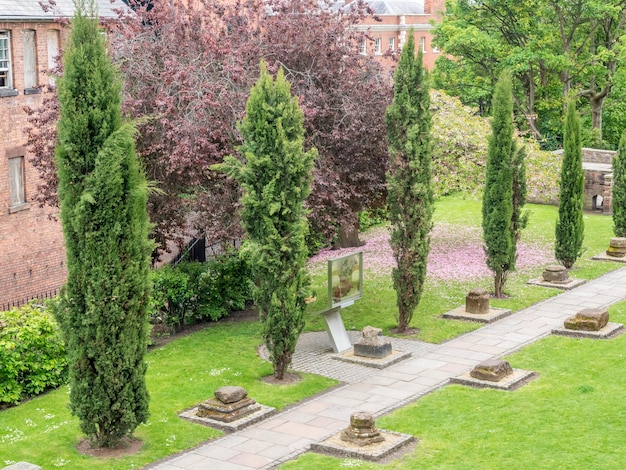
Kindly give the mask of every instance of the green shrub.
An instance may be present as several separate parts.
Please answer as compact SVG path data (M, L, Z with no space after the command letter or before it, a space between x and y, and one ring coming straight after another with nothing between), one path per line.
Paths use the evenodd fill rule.
M362 211L358 213L359 227L360 231L364 231L372 227L387 224L389 221L389 211L386 206L382 208L369 209Z
M221 255L207 263L193 262L184 262L175 267L167 266L151 272L153 287L150 315L152 323L162 323L173 329L207 320L216 321L228 315L229 311L242 310L251 298L250 271L245 261L240 258L236 252Z
M16 404L25 398L34 396L47 390L65 383L67 376L67 359L66 350L57 325L51 313L41 308L36 308L29 305L6 312L0 312L0 404Z

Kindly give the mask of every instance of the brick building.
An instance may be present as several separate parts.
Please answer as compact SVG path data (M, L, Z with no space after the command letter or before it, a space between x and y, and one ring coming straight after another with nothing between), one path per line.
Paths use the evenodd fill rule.
M365 0L364 3L369 6L381 21L370 19L366 20L359 28L359 30L368 31L373 40L365 40L361 47L361 53L379 56L382 64L390 68L394 68L398 57L398 53L406 42L408 33L413 27L416 50L422 49L424 66L430 70L434 67L435 61L440 54L438 49L432 45L432 23L439 21L443 15L445 8L444 0ZM345 8L349 5L351 0L347 0Z
M40 298L51 295L62 285L66 277L65 255L60 223L49 218L57 212L49 208L40 208L33 199L38 183L38 173L31 164L24 129L27 125L24 107L39 107L49 85L54 86L54 79L47 72L53 66L67 34L63 19L73 16L74 9L72 0L56 0L54 11L45 12L36 0L0 0L0 114L2 118L0 122L0 309L6 309L9 305L18 304L35 297ZM117 16L113 10L121 4L120 0L113 4L108 0L98 0L99 15L104 18Z

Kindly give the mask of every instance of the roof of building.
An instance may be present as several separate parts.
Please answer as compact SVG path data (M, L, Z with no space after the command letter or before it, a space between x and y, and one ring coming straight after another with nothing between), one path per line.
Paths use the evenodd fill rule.
M13 20L53 20L56 18L69 18L73 16L75 11L74 0L54 0L54 7L50 8L49 11L44 11L40 3L46 4L46 1L34 0L0 0L0 20L8 21ZM93 0L98 10L98 16L102 18L114 18L118 16L117 10L128 8L122 0Z
M424 14L424 0L364 0L363 3L371 8L376 15L417 15ZM336 3L339 8L352 8L356 2L347 2L340 0Z
M424 4L423 0L366 0L365 3L373 10L375 14L382 15L411 15L424 14Z

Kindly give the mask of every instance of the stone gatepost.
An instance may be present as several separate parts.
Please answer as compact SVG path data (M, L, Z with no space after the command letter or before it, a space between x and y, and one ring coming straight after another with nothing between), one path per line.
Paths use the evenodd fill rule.
M482 289L473 289L467 294L466 298L466 302L465 311L469 313L476 314L488 314L490 310L489 301L489 294L486 290Z
M350 426L343 431L340 435L340 440L360 446L365 446L376 443L382 442L386 439L375 426L375 422L371 413L360 411L352 414L350 418Z
M496 359L489 359L479 364L470 372L470 376L476 379L493 382L497 382L510 375L513 373L513 369L507 361Z
M582 331L598 331L605 327L608 323L609 317L607 308L591 308L589 309L585 309L566 319L563 326L568 329Z
M211 419L226 423L230 423L234 421L245 417L261 409L261 406L257 404L255 400L247 396L247 392L243 387L237 386L223 386L215 391L215 398L207 400L198 405L196 414L198 417Z
M551 265L546 267L542 274L543 280L547 282L559 284L560 283L566 283L570 281L569 274L567 270L564 266L560 265Z
M613 257L622 258L626 256L626 238L622 237L615 237L610 239L609 247L606 251L606 255Z
M384 358L392 353L392 344L385 338L383 338L381 329L369 326L366 326L363 330L363 336L359 342L355 343L354 348L354 355L357 356L379 359Z

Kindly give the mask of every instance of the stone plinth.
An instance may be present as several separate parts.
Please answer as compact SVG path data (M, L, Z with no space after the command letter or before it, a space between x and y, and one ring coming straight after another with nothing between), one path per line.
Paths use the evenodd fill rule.
M560 265L551 265L546 267L542 274L542 277L545 282L558 284L561 283L569 283L569 274L567 270L564 266Z
M466 306L461 306L443 314L441 318L461 320L483 323L491 323L512 314L512 310L509 309L495 308L490 307L486 314L468 313L466 310Z
M374 419L371 413L361 411L352 414L350 418L350 426L343 431L340 435L340 440L351 443L361 447L380 442L385 440L384 436L376 429Z
M376 328L367 325L363 330L363 336L361 340L354 345L354 355L357 356L380 359L390 355L392 351L391 343L386 339L382 337L382 329Z
M598 331L607 325L609 318L608 312L606 308L603 309L599 308L597 309L585 309L566 319L564 323L564 327L571 330L588 331Z
M513 369L507 361L496 359L489 359L477 365L470 373L471 377L481 380L484 380L492 382L497 382L509 375L513 374Z
M476 388L489 388L507 391L513 391L519 388L533 379L537 376L534 372L520 369L512 369L512 373L503 377L501 380L497 381L484 380L473 377L470 372L465 373L460 376L451 378L451 383L469 386Z
M489 294L487 290L481 289L473 289L467 294L466 298L466 302L465 311L472 314L488 314L490 309L489 302Z
M616 237L610 239L609 247L606 251L606 254L611 257L622 258L626 257L626 238L622 237Z
M253 398L247 397L247 392L241 387L224 386L215 391L215 398L207 400L198 405L196 413L197 417L206 418L227 423L232 422L247 416L259 410L260 407Z
M597 331L576 330L567 328L552 329L552 333L557 335L578 338L582 338L606 340L611 339L624 333L624 325L619 323L608 322L604 327Z
M40 466L26 462L17 462L17 463L4 467L3 466L3 470L41 470L42 468Z

